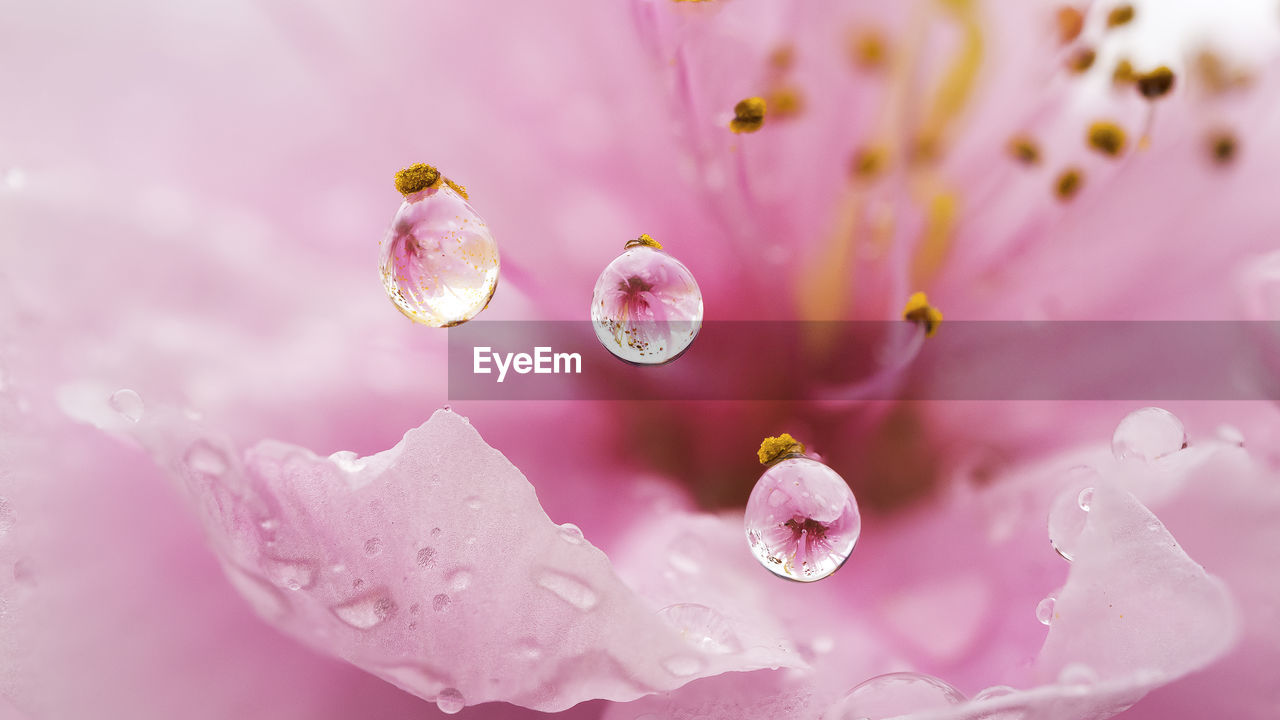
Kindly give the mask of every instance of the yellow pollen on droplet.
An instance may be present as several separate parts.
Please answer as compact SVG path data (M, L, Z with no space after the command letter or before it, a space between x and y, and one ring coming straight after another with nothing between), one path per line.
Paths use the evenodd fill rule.
M1062 200L1067 200L1075 196L1081 188L1083 181L1083 176L1082 171L1077 168L1068 168L1061 173L1057 178L1055 182L1055 191L1057 196Z
M1037 165L1040 160L1040 153L1039 148L1035 141L1029 135L1021 134L1011 138L1008 144L1008 149L1011 155L1017 160L1023 164L1028 165Z
M1087 134L1087 141L1090 147L1099 152L1111 157L1116 157L1124 151L1126 144L1126 135L1123 129L1115 123L1110 121L1096 121L1090 125Z
M759 461L762 465L767 465L790 454L804 454L805 446L786 432L776 437L769 437L763 440L757 453Z
M434 167L426 164L418 163L402 169L395 174L395 181L396 189L404 196L408 196L428 188L437 186L441 178L440 172Z
M926 293L919 291L910 296L904 308L902 316L904 320L920 325L924 328L926 337L934 336L943 319L942 313L935 307L929 304Z
M1123 4L1115 7L1108 13L1106 24L1108 28L1115 28L1127 24L1133 20L1135 15L1135 10L1133 6L1129 4Z
M450 188L465 200L469 200L469 196L465 187L447 178L443 178L443 182Z
M752 133L757 131L763 126L766 112L766 101L760 97L749 97L737 103L734 108L734 117L729 126L734 133Z
M624 249L640 246L645 246L661 250L664 246L647 233L642 234L638 237L625 242Z

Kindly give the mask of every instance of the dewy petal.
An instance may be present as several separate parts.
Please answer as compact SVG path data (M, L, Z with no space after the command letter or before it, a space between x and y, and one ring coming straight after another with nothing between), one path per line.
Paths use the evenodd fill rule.
M285 443L265 442L247 452L242 466L214 442L175 431L172 421L144 432L144 443L186 482L231 582L265 619L316 649L347 660L412 693L431 700L450 689L460 692L466 704L503 700L543 711L558 711L592 698L625 700L678 687L692 679L731 670L776 666L787 659L777 652L708 653L690 644L616 576L606 556L575 532L564 531L545 515L529 482L462 417L443 409L390 450L362 459L345 452L326 459Z

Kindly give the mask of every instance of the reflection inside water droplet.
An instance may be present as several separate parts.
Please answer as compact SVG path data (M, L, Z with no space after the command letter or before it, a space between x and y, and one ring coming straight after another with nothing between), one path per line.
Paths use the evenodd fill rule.
M720 613L703 605L691 603L680 603L667 606L658 611L659 616L682 636L685 641L702 652L713 653L731 653L740 651L742 647L733 628Z
M460 712L465 706L465 700L461 692L454 688L446 688L437 695L436 702L437 706L441 712L448 714L454 714Z
M581 544L584 540L584 536L581 530L575 524L569 523L565 523L559 527L559 535L561 539L571 544Z
M807 457L792 457L771 465L758 480L749 497L744 516L745 531L750 549L759 562L775 574L788 579L806 582L819 580L832 574L848 559L860 534L861 524L860 514L852 492L841 476L824 464ZM786 497L782 502L774 502L780 492Z
M963 702L966 697L955 688L941 679L920 673L908 672L898 672L874 677L854 687L824 715L824 719L837 720L883 720L913 713L943 709Z
M1089 513L1091 505L1094 491L1091 486L1080 491L1077 497L1077 502L1079 509Z

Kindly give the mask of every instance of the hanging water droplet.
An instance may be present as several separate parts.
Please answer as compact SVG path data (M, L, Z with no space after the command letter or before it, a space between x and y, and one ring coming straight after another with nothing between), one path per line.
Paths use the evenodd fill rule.
M376 537L372 537L367 539L364 545L364 553L369 557L374 557L382 553L383 544L380 538Z
M1050 595L1041 600L1037 605L1035 611L1037 620L1044 625L1049 626L1053 621L1055 617L1056 603L1056 595Z
M852 689L823 715L824 720L883 720L909 714L944 709L962 702L966 699L955 687L938 678L916 672L898 672L878 676L867 680Z
M437 612L447 609L451 602L450 598L447 594L441 593L434 596L432 602L432 609Z
M465 700L461 692L454 688L446 688L437 695L436 702L438 709L442 712L448 714L455 714L461 711L465 706Z
M385 291L398 309L415 322L434 327L445 327L466 322L485 308L496 290L500 263L498 246L484 221L464 197L448 182L440 180L435 185L406 195L381 246L381 273Z
M575 525L571 523L565 523L559 527L559 536L565 541L571 544L581 544L584 540L584 536L581 530Z
M678 632L685 641L702 652L717 654L733 653L741 650L742 646L733 628L720 613L703 605L691 603L679 603L665 607L658 611L659 616L670 626Z
M1087 487L1080 491L1077 497L1077 504L1080 509L1086 512L1090 511L1094 490L1092 487Z
M417 551L416 557L416 561L419 566L425 568L430 567L434 567L435 563L436 550L431 547L425 547Z
M200 439L193 443L188 449L184 457L187 466L197 473L210 477L216 478L222 476L228 468L228 462L224 452L204 439Z
M676 656L663 661L664 668L673 675L679 677L687 677L695 674L701 671L705 666L705 662L699 658L690 656Z
M382 592L374 592L333 607L332 612L342 621L354 628L362 630L368 630L384 622L394 616L398 609L395 603L389 596Z
M597 593L591 588L580 580L555 571L545 571L538 577L538 584L580 610L589 610L597 604L599 599Z
M446 583L451 591L458 592L466 589L471 584L471 574L469 570L465 568L459 568L450 572L446 579Z
M115 391L109 398L109 404L111 408L127 420L137 423L142 418L145 408L144 402L137 392L127 388Z
M861 524L860 514L853 494L841 476L824 464L803 456L785 458L768 468L757 482L748 500L744 518L745 530L750 548L761 564L780 577L806 582L819 580L832 574L848 559L860 534ZM781 503L770 502L781 492L786 497Z
M615 356L629 363L644 365L665 364L678 358L692 343L701 326L703 315L702 295L692 273L681 263L662 249L661 245L646 235L626 244L624 251L605 268L596 282L591 303L591 316L597 339Z
M1178 418L1166 410L1155 407L1146 407L1128 414L1118 425L1112 438L1112 451L1118 461L1131 458L1149 462L1173 453L1185 447L1187 438L1183 425Z

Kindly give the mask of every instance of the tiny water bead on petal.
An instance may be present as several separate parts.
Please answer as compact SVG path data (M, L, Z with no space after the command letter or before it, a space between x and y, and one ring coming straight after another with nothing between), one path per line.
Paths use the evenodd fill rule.
M765 439L759 453L761 462L770 466L757 482L748 499L744 519L745 531L750 549L763 566L780 577L805 582L816 581L831 575L848 559L860 534L861 520L855 497L842 477L826 465L803 455L803 446L785 433L782 437Z
M629 363L644 365L658 365L673 361L689 347L700 329L703 315L703 304L700 289L688 268L663 250L662 245L646 234L626 243L624 252L610 263L599 276L592 296L591 317L598 340L615 356Z
M824 720L886 720L910 714L941 710L963 703L966 697L953 686L943 680L926 674L911 672L895 672L871 678L854 687L823 715Z
M498 247L486 224L469 203L465 189L445 178L433 167L419 164L401 171L396 175L396 186L405 198L381 246L381 273L385 290L398 309L413 321L433 327L446 327L466 322L486 307L497 286L500 265Z
M1112 450L1116 459L1122 461L1133 459L1149 462L1169 455L1185 447L1187 439L1183 424L1176 416L1164 409L1155 407L1146 407L1128 414L1118 425L1112 438Z

